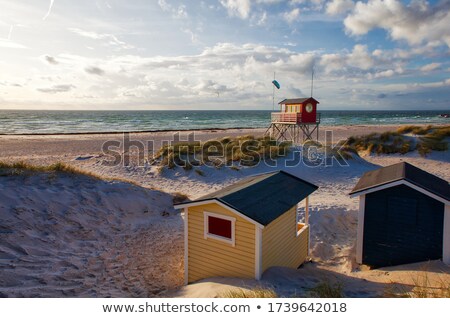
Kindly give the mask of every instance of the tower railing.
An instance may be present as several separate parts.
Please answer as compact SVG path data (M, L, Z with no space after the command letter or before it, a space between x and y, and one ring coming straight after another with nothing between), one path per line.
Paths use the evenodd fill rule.
M302 124L302 113L298 112L299 113L293 112L272 112L271 115L271 122L274 123L281 123L298 124ZM321 114L317 112L316 121L314 122L305 122L305 124L320 124Z

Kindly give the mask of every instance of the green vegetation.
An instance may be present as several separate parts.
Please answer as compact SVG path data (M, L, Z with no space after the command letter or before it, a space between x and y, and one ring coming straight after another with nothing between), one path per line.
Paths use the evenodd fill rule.
M432 126L430 125L426 126L426 127L410 125L406 125L408 126L403 126L397 129L397 133L402 134L408 134L408 133L416 135L423 135L427 134L430 129L432 129Z
M127 183L135 185L140 186L139 184L130 180L119 178L112 178L99 175L92 172L86 171L70 165L65 163L58 162L50 165L42 166L35 165L22 161L10 163L0 161L0 176L29 176L38 173L62 173L85 176L95 179L99 180L108 181L114 181ZM54 179L52 175L50 175L50 179Z
M258 288L250 289L244 289L240 288L232 289L226 292L219 295L220 298L276 298L278 297L275 291L274 290L260 287L256 287Z
M309 291L310 296L316 298L340 298L344 297L343 294L343 288L342 284L338 282L334 283L330 283L329 281L324 281L311 288Z
M261 159L268 158L274 159L286 155L291 144L287 142L279 143L269 137L256 137L249 135L232 138L228 137L204 142L185 142L163 146L156 154L153 161L154 164L171 169L177 166L183 167L186 170L191 170L193 166L207 165L217 167L221 167L225 165L230 165L234 162L238 162L244 166L253 166L258 164ZM199 169L194 170L200 175Z
M396 153L405 154L412 151L417 150L421 156L425 156L433 151L444 151L448 150L448 141L446 140L450 135L450 126L430 126L425 127L417 126L404 126L394 131L385 132L380 134L376 133L360 136L352 136L347 139L342 149L343 153L348 152L365 152L371 154L391 154ZM412 136L407 134L412 134Z
M1 175L18 175L35 172L61 172L73 174L79 174L89 176L94 178L101 179L101 177L95 174L81 170L77 168L67 164L59 162L51 165L43 166L38 166L22 161L17 162L9 163L4 162L0 162L0 169Z

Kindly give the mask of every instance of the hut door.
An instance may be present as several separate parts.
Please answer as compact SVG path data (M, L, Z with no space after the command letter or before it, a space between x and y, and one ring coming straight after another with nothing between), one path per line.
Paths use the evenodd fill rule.
M443 217L443 204L405 186L398 186L367 195L364 228L363 255L363 263L376 267L389 266L438 259L442 257Z

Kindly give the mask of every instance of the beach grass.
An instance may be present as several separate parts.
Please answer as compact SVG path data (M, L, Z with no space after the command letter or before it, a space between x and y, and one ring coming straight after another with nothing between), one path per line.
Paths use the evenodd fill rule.
M24 161L13 162L11 163L0 161L0 176L6 176L21 175L25 176L30 175L36 173L64 173L68 174L84 176L99 180L106 181L111 181L122 182L132 184L136 186L140 186L139 184L131 180L120 178L113 177L108 177L88 171L80 169L71 165L65 163L59 162L49 165L35 165L28 163Z
M411 278L413 284L404 284L400 285L396 284L392 284L386 289L384 297L395 298L450 298L450 280L445 276L440 276L436 281L432 282L426 269L420 272L415 276Z
M78 174L87 176L92 177L98 179L103 179L99 175L79 169L73 166L69 165L65 163L58 162L50 165L42 166L35 165L28 163L24 161L20 161L16 162L9 163L5 162L0 162L0 169L3 175L14 175L33 172L61 172L73 174Z
M243 166L254 166L258 164L262 158L268 158L273 159L287 155L291 143L287 142L280 143L268 137L255 137L251 135L234 137L227 137L201 142L196 141L192 142L183 142L172 145L165 145L157 152L153 159L152 163L169 169L173 169L177 166L182 167L186 170L190 170L194 167L204 165L213 166L218 168L227 165L231 166L233 162L238 162ZM194 169L197 174L202 175L198 169Z
M344 297L343 292L343 285L339 282L332 283L326 280L321 282L314 287L309 290L309 294L311 297L318 298L340 298Z
M249 289L245 289L239 288L231 289L219 295L220 298L277 298L278 296L274 290L266 288L258 287L257 288Z
M174 192L176 193L171 193L173 197L173 203L176 204L182 203L188 201L189 199L189 198L186 194L179 192Z
M448 139L450 136L450 126L435 126L429 125L425 127L421 126L403 126L394 131L390 131L382 133L375 133L359 136L351 136L346 140L342 149L348 152L354 152L380 155L383 154L392 154L396 153L403 154L417 150L421 156L425 156L429 154L433 151L444 151L448 150Z

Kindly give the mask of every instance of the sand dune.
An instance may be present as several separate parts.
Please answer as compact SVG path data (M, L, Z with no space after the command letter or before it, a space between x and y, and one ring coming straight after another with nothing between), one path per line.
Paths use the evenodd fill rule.
M101 181L80 175L44 173L0 177L0 294L12 297L150 297L177 286L182 282L181 259L178 254L182 254L181 217L172 209L172 197L162 192L140 188L126 183Z
M306 295L308 289L324 279L343 281L345 295L353 297L381 296L393 282L410 287L414 278L421 273L430 273L430 280L439 279L443 274L450 281L450 269L437 262L366 271L354 264L354 252L358 201L348 197L348 193L364 172L401 161L406 161L450 181L450 151L436 152L425 158L419 156L416 152L403 155L392 155L357 157L342 166L335 162L330 166L310 167L302 163L286 168L286 158L278 158L276 166L261 165L234 170L224 167L220 168L200 167L201 173L176 168L159 173L157 167L149 165L104 166L99 148L105 136L61 136L33 137L1 136L0 141L0 160L12 161L21 160L41 165L61 161L104 177L129 180L142 187L122 182L108 182L77 175L46 173L0 176L0 296L21 297L145 297L163 295L169 296L214 297L231 286L253 286L259 283L252 280L214 278L173 291L183 283L183 229L181 216L173 209L171 192L181 192L193 199L223 187L252 174L283 169L321 186L311 197L311 261L298 271L273 267L264 274L262 283L274 287L281 296ZM341 126L337 132L342 136L358 133ZM204 131L202 139L219 136ZM369 132L365 126L360 132Z

